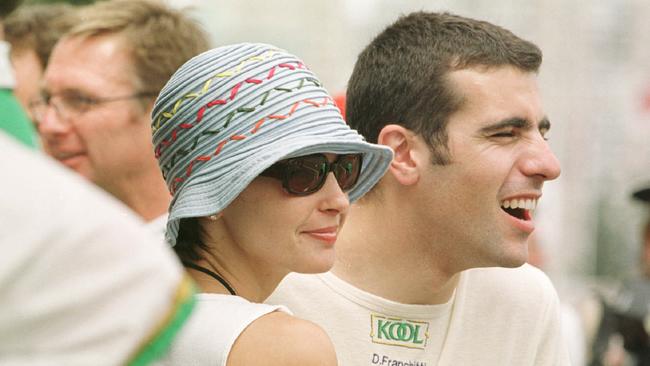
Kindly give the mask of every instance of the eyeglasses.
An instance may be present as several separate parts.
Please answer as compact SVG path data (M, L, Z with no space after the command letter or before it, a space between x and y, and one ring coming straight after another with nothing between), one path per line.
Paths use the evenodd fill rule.
M281 180L283 187L288 193L299 196L305 196L317 192L324 184L329 172L333 173L341 189L345 192L353 188L357 183L360 173L362 165L362 154L349 154L339 155L335 162L330 163L324 154L314 154L305 156L287 159L276 163L264 171L259 175L274 178Z
M150 97L155 97L158 93L150 92L140 92L128 95L113 97L89 97L77 92L66 92L59 94L50 94L46 92L42 92L40 96L29 103L29 109L34 119L37 124L42 122L49 106L53 107L61 123L69 124L70 120L81 115L91 109L99 105L117 101Z

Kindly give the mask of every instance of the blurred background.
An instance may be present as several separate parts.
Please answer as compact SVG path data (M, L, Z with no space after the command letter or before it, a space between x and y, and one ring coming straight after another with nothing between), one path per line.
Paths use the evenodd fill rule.
M573 364L595 366L629 366L650 365L650 228L648 232L646 274L641 273L644 224L650 219L650 204L632 200L631 193L650 186L650 1L646 0L494 0L490 1L468 0L327 0L257 0L235 1L205 0L165 0L171 5L184 9L203 24L217 46L241 42L266 42L288 50L301 57L320 78L333 95L342 95L358 54L378 33L401 15L420 10L448 11L500 25L537 44L545 54L539 77L545 108L553 126L548 141L562 164L561 178L547 184L535 215L537 229L529 241L530 249L529 262L547 272L555 284L561 299L562 327ZM50 2L89 3L94 0L43 1L25 0L25 4ZM650 202L650 190L644 200Z
M333 94L344 91L358 53L376 34L402 14L418 10L444 10L489 21L503 26L540 46L544 53L540 79L546 109L553 126L550 135L550 143L562 164L563 172L558 180L547 184L536 214L538 225L537 238L546 256L545 269L561 289L580 282L623 278L638 269L642 226L648 215L647 208L631 199L631 192L650 183L650 2L643 0L604 0L599 2L582 0L491 0L420 1L416 0L330 0L326 1L252 0L243 1L197 0L169 0L171 4L180 7L192 7L188 11L205 25L216 46L246 41L271 43L301 56ZM90 1L67 1L78 4Z

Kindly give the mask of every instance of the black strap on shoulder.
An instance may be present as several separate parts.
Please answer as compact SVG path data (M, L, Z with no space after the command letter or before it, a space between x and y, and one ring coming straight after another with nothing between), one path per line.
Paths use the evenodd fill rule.
M201 272L206 274L212 277L221 283L228 291L232 295L237 295L235 291L231 285L222 277L218 274L208 269L187 261L181 261L184 266Z

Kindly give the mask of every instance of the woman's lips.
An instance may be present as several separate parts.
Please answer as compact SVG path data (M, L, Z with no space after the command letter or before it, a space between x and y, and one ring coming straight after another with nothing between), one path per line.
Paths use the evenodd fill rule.
M333 244L336 242L338 234L338 227L329 227L313 230L303 231L303 233L312 237L318 240L329 244Z

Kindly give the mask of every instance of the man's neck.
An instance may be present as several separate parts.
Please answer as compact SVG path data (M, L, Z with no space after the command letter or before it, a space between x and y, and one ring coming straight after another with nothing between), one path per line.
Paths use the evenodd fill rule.
M103 188L125 204L141 217L144 221L148 222L154 220L167 212L171 200L171 196L161 175L157 171L149 174L143 172L143 174L118 181L116 180L106 183L97 183Z
M379 203L363 202L353 206L337 243L337 259L332 272L343 280L365 291L392 301L408 304L439 304L447 302L451 297L458 283L459 272L444 268L443 250L437 250L435 239L418 237L402 211L397 215L398 210L383 210L379 207L373 206Z

